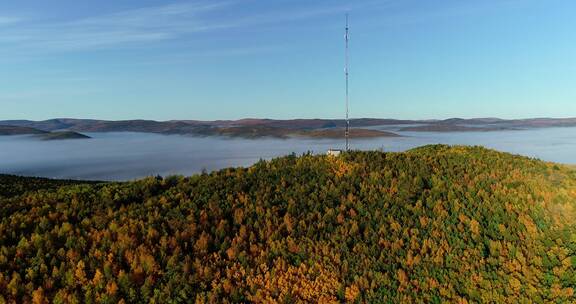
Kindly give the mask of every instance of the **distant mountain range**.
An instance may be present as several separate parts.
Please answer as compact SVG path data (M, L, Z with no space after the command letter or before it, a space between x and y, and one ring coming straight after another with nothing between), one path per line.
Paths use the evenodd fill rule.
M343 137L344 120L338 119L301 119L283 120L261 119L222 120L210 121L188 120L158 121L146 120L133 120L115 121L84 119L52 119L43 121L17 120L10 120L0 121L0 126L5 126L0 131L0 135L31 134L41 134L45 132L137 132L167 134L175 134L201 136L221 136L250 138L267 137L273 137L282 138L294 136L320 138L334 138ZM426 132L465 132L511 130L531 128L560 127L569 127L576 126L576 118L541 118L509 120L494 118L481 118L467 119L455 118L443 120L407 120L363 118L350 120L355 137L379 137L400 136L392 132L377 130L373 127L382 126L397 126L399 131ZM82 134L66 133L74 138Z

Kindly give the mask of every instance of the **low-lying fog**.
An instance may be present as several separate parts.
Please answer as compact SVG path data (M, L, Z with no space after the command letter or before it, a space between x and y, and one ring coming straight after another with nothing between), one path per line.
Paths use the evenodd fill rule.
M294 152L298 154L308 151L323 153L330 148L342 148L343 140L289 139L234 139L211 137L170 136L139 133L87 133L94 138L85 140L43 141L27 136L0 136L0 173L57 178L104 180L128 180L151 175L167 175L176 174L189 175L200 172L204 169L208 171L233 166L248 166L261 159L268 159ZM550 128L513 131L447 133L399 132L404 138L352 139L351 143L352 149L382 149L386 151L401 151L422 145L440 143L451 144L480 145L499 150L562 163L576 164L576 128Z

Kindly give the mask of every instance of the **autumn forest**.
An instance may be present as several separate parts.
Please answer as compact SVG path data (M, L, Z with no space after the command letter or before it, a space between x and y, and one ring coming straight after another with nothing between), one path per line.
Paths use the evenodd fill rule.
M576 171L572 168L477 147L434 145L399 153L371 152L349 152L337 157L310 154L292 155L258 163L248 168L233 168L186 177L152 177L132 182L114 183L64 181L0 175L0 303L446 303L563 303L576 301Z

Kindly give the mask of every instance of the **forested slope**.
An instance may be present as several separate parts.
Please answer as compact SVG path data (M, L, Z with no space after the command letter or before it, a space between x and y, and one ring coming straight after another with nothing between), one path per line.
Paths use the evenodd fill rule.
M35 177L24 177L13 175L0 174L0 197L10 197L23 194L27 192L31 192L41 190L56 189L66 185L89 184L96 184L100 182L65 180L60 180Z
M101 185L74 185L28 193L0 199L0 302L72 303L169 302L224 303L228 302L333 303L343 302L394 303L488 302L561 303L573 301L576 281L576 232L575 228L576 174L573 169L476 147L428 146L403 153L353 152L337 157L315 156L290 156L259 163L249 168L228 169L190 177L151 178L129 183Z

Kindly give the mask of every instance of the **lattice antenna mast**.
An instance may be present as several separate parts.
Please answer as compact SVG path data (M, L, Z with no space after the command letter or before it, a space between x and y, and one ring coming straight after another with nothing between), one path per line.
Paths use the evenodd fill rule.
M350 41L349 31L348 14L346 14L345 42L345 66L346 88L346 94L345 98L346 106L346 120L345 139L346 143L345 150L349 152L349 137L350 133L349 112L349 39Z

